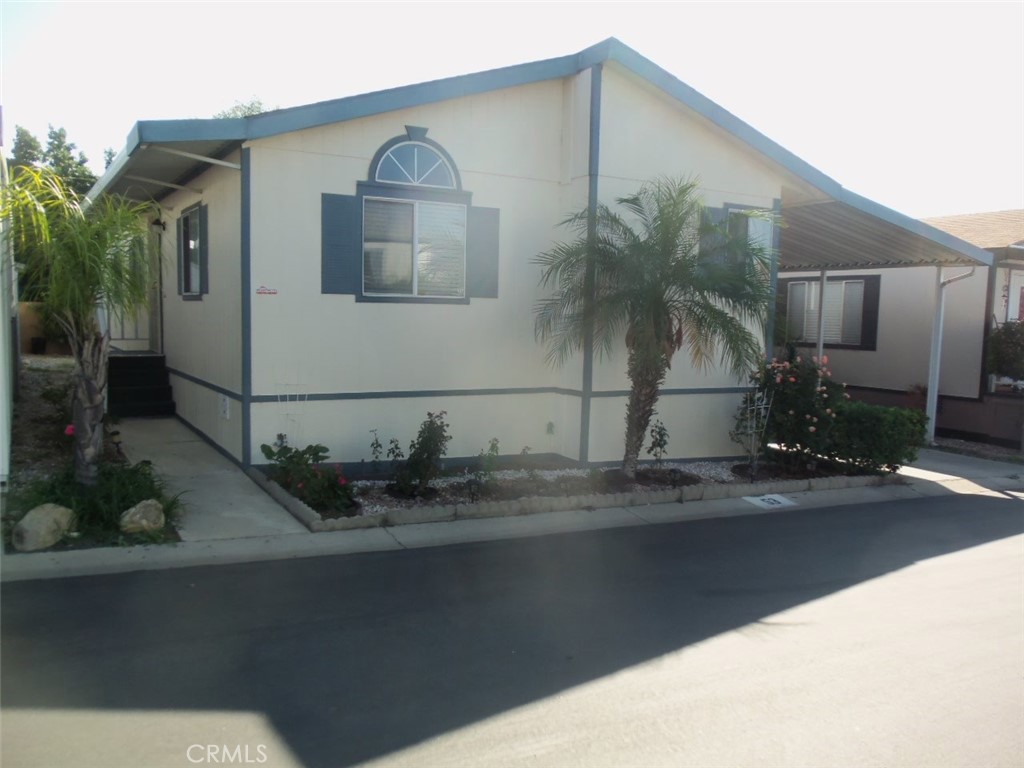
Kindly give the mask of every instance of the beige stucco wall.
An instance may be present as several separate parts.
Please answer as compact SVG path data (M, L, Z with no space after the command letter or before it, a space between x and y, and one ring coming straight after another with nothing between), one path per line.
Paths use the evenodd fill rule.
M161 216L168 226L160 239L164 338L164 350L167 366L237 394L242 390L241 343L241 173L236 170L216 165L187 184L203 192L178 191L163 200ZM217 392L172 375L172 387L178 415L237 457L241 459L241 414L238 403L232 402L228 420L221 416ZM182 212L198 202L208 206L208 292L198 301L186 301L178 294L176 223ZM224 159L240 163L240 153Z
M878 270L857 270L856 275L882 275L880 286L877 347L875 351L826 349L835 380L853 385L905 391L912 385L927 385L935 298L936 267L915 267ZM976 398L979 394L988 269L980 266L973 276L947 286L939 389L941 394ZM947 278L964 272L965 268L949 268L943 272ZM786 273L784 277L817 277L817 273Z
M203 190L201 194L185 191L176 192L162 201L167 228L161 239L164 339L167 365L237 393L241 391L241 246L240 240L241 176L238 170L216 166L189 182L189 187ZM178 295L176 224L182 212L197 203L208 205L208 255L209 291L199 301L187 301ZM225 159L234 162L241 161L237 153Z
M242 461L242 417L241 404L237 401L217 392L176 375L172 373L170 377L176 408L177 415L189 424L202 432L210 439L238 460Z
M373 428L386 449L391 438L398 439L405 453L428 412L446 411L452 439L446 454L451 457L475 456L487 448L490 438L498 437L502 454L517 454L526 446L534 453L576 454L578 444L579 398L555 394L522 395L392 398L380 400L305 401L300 399L283 402L257 403L253 405L252 432L255 442L254 457L260 457L259 443L272 443L277 433L287 433L290 445L302 446L312 442L327 445L333 460L350 461L369 460ZM553 434L548 434L548 423L553 425Z
M263 395L550 387L580 389L581 359L574 359L561 368L549 368L534 337L533 310L540 270L530 261L564 234L556 226L567 212L585 207L589 76L534 84L252 141L252 286L277 290L275 295L253 295L253 395ZM321 295L321 193L355 195L357 182L365 180L372 157L382 144L405 131L405 125L423 126L452 156L474 205L500 209L499 299L472 299L469 305L357 303L352 295ZM531 395L498 397L468 397L446 402L455 437L449 454L477 454L494 435L510 453L527 444L538 450L550 441L545 425L553 420L559 453L577 454L579 406L556 406L563 396ZM411 437L431 407L429 398L308 402L302 442L321 442L332 447L332 459L351 461L368 456L369 428L378 428L381 435ZM284 410L273 404L254 405L252 436L253 455L289 423Z
M729 203L771 210L782 194L783 174L750 150L645 82L611 64L605 67L602 80L601 149L598 190L599 200L613 205L615 198L634 193L645 181L661 176L698 178L704 203L715 207ZM676 355L664 385L665 389L723 389L721 393L663 395L658 404L658 415L670 433L669 456L684 458L736 455L743 451L727 437L740 397L733 389L746 384L745 377L736 377L715 361L705 372L694 367L685 348ZM626 401L625 397L601 397L593 399L590 441L591 460L612 461L622 458ZM610 356L594 359L594 391L627 391L626 348L620 343ZM759 337L764 333L752 326Z

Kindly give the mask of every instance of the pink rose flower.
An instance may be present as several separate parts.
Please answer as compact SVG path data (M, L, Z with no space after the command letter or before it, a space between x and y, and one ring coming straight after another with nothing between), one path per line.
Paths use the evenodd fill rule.
M339 486L343 486L347 484L347 480L343 477L339 477L338 480L338 484Z
M821 359L821 363L824 365L828 365L828 357L827 355L823 355Z
M75 433L75 428L73 424L68 424L63 432L67 436L73 436Z
M813 433L816 432L816 427L812 426L810 428L809 426L809 431Z

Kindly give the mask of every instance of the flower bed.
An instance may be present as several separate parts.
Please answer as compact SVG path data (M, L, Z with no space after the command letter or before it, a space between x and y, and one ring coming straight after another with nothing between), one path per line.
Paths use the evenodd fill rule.
M579 469L559 470L510 470L495 472L478 487L464 475L437 478L434 483L437 494L430 499L397 497L388 492L386 480L353 482L360 509L354 516L337 517L321 514L290 494L257 469L249 474L274 497L313 532L555 512L695 501L880 485L900 481L896 475L836 475L821 471L809 471L805 477L782 477L751 483L732 473L730 462L665 465L661 475L639 473L641 481L620 485L614 470L606 472ZM611 483L603 475L612 475Z

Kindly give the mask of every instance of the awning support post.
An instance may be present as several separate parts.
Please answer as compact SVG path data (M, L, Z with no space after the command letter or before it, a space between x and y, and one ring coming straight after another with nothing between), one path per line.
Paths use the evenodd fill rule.
M823 356L824 345L825 305L826 269L822 269L820 273L819 292L819 306L818 310L819 314L818 320L817 339L817 356L819 364Z
M945 290L949 284L971 276L975 271L974 266L967 272L946 279L942 279L942 267L937 265L936 270L935 305L929 362L929 376L927 388L927 400L926 411L928 418L926 437L926 444L935 445L935 434L939 388L939 380L944 320Z

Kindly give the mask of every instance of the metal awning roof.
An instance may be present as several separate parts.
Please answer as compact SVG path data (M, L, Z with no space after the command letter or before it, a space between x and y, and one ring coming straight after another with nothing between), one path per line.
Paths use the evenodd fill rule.
M782 214L783 224L780 235L780 271L845 270L925 266L991 266L993 254L922 222L899 213L839 187L837 198L789 207L783 202Z

